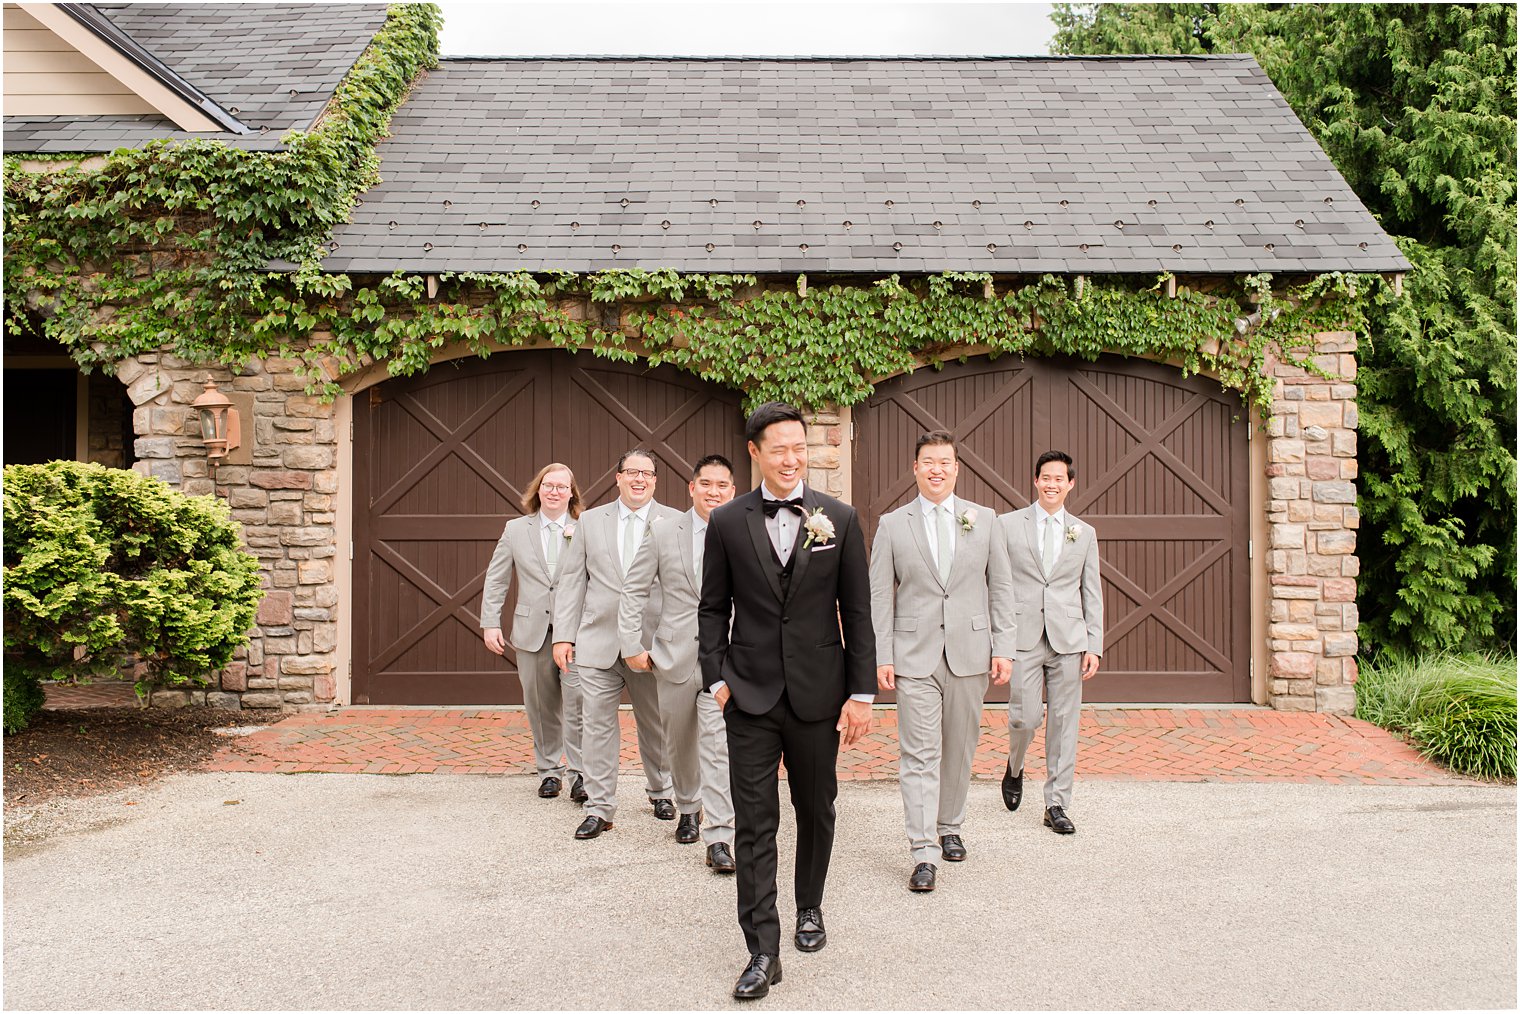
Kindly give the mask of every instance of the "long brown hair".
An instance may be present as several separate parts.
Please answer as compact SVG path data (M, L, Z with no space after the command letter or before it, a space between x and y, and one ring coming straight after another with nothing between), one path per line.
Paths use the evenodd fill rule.
M541 505L539 490L546 475L550 472L564 470L571 476L570 483L571 490L567 508L569 516L573 519L578 519L582 509L582 500L580 491L572 470L565 464L554 462L544 466L529 483L524 493L521 505L526 516L539 512Z

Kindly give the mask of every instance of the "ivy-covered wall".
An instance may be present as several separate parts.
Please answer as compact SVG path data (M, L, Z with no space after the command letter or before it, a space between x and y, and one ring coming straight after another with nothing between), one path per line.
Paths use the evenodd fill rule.
M127 358L117 370L136 406L138 469L176 483L187 492L226 496L251 551L261 559L268 594L261 605L252 645L204 698L220 706L320 710L346 700L351 627L342 614L350 567L345 546L351 533L343 480L352 446L346 440L352 401L389 375L382 361L352 375L327 358L331 379L347 376L336 396L309 390L304 364L325 361L294 344L286 356L257 357L235 369L202 365L163 350ZM1254 620L1261 702L1285 709L1349 712L1354 704L1356 630L1355 385L1354 336L1331 332L1306 339L1316 355L1305 367L1272 357L1266 367L1269 408L1263 416L1267 461L1251 480L1262 491L1264 540L1255 557L1263 575ZM220 467L212 484L191 405L209 374L226 390L253 396L256 416L244 429L253 442L251 465ZM849 498L852 454L847 407L829 403L814 409L809 480L819 488ZM603 306L585 297L557 304L566 318L621 322L622 355L638 356L649 302L620 300ZM946 345L937 362L986 353L985 347ZM693 313L700 304L692 300L660 306L672 320ZM432 359L455 357L459 349L438 345ZM170 693L173 703L196 699L195 691Z

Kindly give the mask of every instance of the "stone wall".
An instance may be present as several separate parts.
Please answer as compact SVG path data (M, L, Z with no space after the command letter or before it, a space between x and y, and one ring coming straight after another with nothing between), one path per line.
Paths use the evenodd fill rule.
M130 464L126 433L130 422L128 416L130 405L125 390L120 381L97 370L88 376L87 387L88 406L87 461L113 468L126 468Z
M195 365L169 355L147 354L122 362L117 374L134 406L136 471L157 476L189 494L217 494L227 499L233 518L242 524L245 545L261 562L265 592L249 647L221 674L219 685L200 691L174 689L155 692L154 704L205 703L234 708L276 708L288 711L327 710L336 697L337 604L336 537L338 478L334 407L304 393L308 382L294 373L294 360L260 359L233 375L226 368ZM210 477L193 404L209 374L223 391L252 394L257 418L243 421L244 443L252 439L252 462L246 465L223 464Z
M1347 714L1354 711L1358 642L1356 531L1359 525L1355 480L1358 475L1355 336L1345 332L1321 335L1314 362L1329 378L1289 364L1275 363L1276 389L1268 427L1267 504L1269 539L1267 559L1270 589L1268 633L1270 699L1273 706L1283 710L1308 710Z

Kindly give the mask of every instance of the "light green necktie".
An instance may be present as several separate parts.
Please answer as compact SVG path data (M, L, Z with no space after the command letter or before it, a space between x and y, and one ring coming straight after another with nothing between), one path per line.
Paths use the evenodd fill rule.
M1042 541L1043 547L1042 561L1047 578L1049 576L1058 553L1058 522L1056 516L1047 516L1045 523L1047 532L1045 537Z
M940 516L935 524L937 540L937 558L939 575L942 582L948 583L952 561L953 533L950 526L951 512L947 504L940 504L935 509Z
M557 522L551 521L547 523L549 535L546 553L546 561L549 574L551 578L556 574L559 551L560 534L562 526Z
M638 549L640 530L640 517L635 513L630 513L625 523L622 559L623 571L625 575L630 568Z

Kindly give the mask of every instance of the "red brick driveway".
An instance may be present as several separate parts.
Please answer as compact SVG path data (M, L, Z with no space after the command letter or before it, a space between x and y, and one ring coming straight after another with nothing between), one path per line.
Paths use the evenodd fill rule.
M1366 722L1338 716L1253 709L1182 709L1088 708L1082 712L1077 774L1083 777L1157 781L1252 781L1366 784L1453 784L1467 781L1425 760L1394 736ZM321 715L298 714L233 741L212 763L213 771L298 772L533 774L529 728L521 710L348 708ZM840 757L840 775L847 779L894 779L897 772L896 711L880 708L872 734ZM983 712L982 735L974 768L975 777L999 778L1007 756L1006 708L990 707ZM631 713L623 712L623 761L629 767L637 764ZM1043 778L1043 737L1036 739L1027 766L1031 778Z

